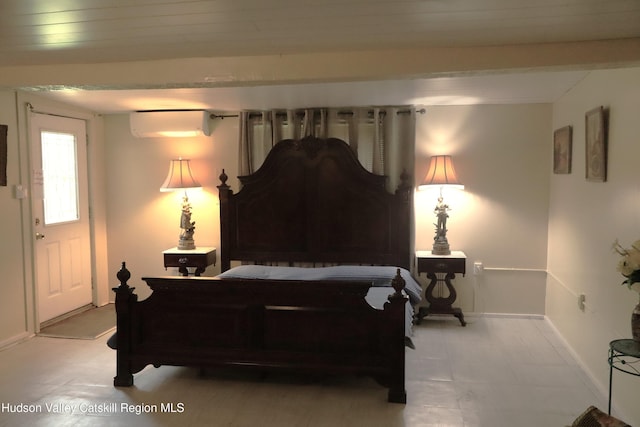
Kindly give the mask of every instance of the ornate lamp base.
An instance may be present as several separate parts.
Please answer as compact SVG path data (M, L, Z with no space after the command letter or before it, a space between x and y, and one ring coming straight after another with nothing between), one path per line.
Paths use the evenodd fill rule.
M435 211L437 215L437 223L433 223L436 226L432 254L437 255L450 255L451 253L448 241L446 236L447 232L446 224L448 216L447 211L449 210L449 206L443 202L442 191L441 187L441 193L436 206Z
M450 247L447 240L437 239L439 240L435 240L433 245L432 254L437 255L450 255L451 253Z
M195 243L193 239L180 239L177 248L181 250L187 250L194 249L196 248Z

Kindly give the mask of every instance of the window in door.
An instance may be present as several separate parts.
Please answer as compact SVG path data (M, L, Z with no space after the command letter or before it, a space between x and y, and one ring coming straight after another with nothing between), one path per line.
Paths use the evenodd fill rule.
M49 225L75 221L79 220L77 158L76 139L74 134L45 131L41 131L43 181L44 185L44 225Z

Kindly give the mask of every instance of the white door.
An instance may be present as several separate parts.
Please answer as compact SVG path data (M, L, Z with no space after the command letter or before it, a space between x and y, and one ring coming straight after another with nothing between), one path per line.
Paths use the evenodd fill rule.
M86 141L86 123L82 120L32 113L30 124L32 151L32 174L33 221L34 227L37 300L39 322L46 321L92 302L90 240Z

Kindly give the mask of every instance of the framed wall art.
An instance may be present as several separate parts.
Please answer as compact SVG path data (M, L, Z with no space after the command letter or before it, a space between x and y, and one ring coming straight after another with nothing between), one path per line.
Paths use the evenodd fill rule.
M0 186L7 186L7 153L8 149L7 145L7 141L8 125L0 125Z
M572 155L572 126L565 126L554 131L553 140L553 172L556 174L567 174L571 173Z
M602 182L606 181L607 173L607 121L605 108L600 106L587 112L585 116L586 170L586 181Z

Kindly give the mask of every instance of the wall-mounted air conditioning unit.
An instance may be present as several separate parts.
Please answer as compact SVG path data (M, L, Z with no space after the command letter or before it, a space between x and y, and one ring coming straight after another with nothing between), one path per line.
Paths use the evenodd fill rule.
M130 127L132 135L139 138L150 137L184 137L210 135L209 122L209 112L197 110L199 111L185 110L177 111L144 111L134 112L130 114Z

